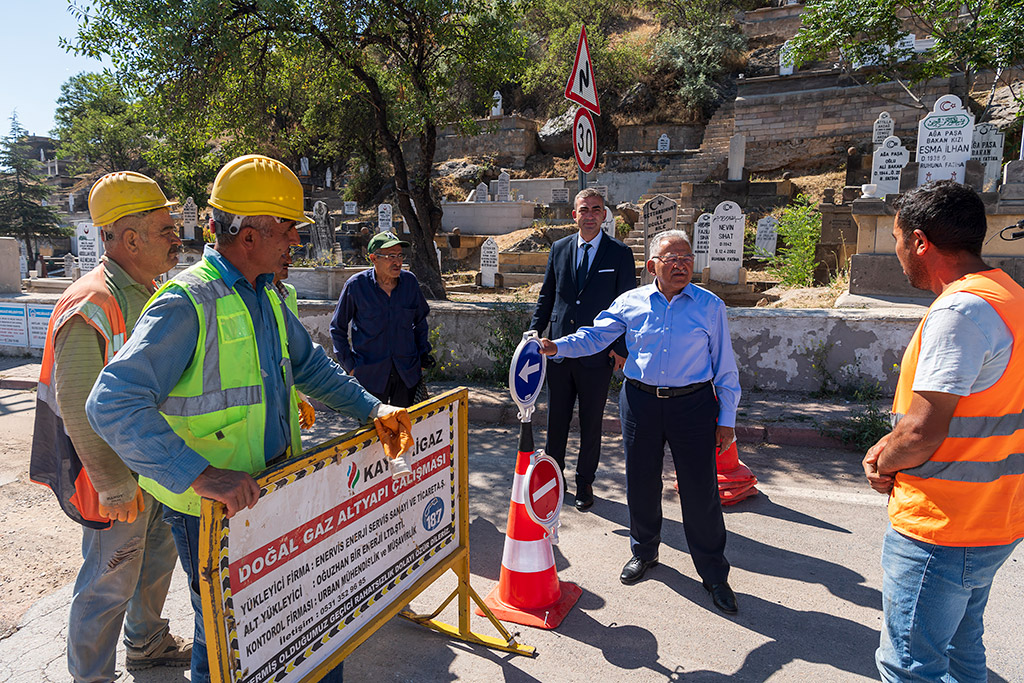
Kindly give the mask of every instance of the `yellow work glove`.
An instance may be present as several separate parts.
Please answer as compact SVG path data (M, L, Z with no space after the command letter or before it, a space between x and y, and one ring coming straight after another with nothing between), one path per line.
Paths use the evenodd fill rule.
M300 427L303 429L310 429L314 424L316 419L314 409L309 402L301 399L298 403L299 417Z
M135 497L131 500L121 505L107 506L100 503L98 506L99 513L112 521L131 523L135 521L139 513L145 509L143 494L141 488L137 488Z
M392 471L395 476L407 474L411 472L408 459L401 457L413 447L413 439L411 433L411 421L406 409L399 409L374 419L374 425L381 443L386 455L392 462Z

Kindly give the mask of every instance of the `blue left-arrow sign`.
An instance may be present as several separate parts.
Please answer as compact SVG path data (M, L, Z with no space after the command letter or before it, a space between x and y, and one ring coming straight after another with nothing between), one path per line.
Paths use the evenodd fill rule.
M513 400L521 407L531 406L535 402L544 378L546 366L546 357L541 354L539 341L535 338L525 338L519 345L513 357L510 369L509 385Z

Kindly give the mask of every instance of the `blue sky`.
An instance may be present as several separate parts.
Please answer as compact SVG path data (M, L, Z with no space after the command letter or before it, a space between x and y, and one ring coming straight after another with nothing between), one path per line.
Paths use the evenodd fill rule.
M58 44L60 38L73 38L77 28L75 17L69 13L67 0L0 0L0 114L0 135L7 135L10 117L16 109L21 124L33 135L48 135L53 125L53 113L61 85L70 77L82 71L100 71L103 66L99 61L67 54Z

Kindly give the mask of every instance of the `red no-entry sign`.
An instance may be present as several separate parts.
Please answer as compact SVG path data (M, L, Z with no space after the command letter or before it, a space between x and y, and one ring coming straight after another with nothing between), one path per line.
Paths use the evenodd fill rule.
M557 519L564 494L560 469L552 458L542 454L537 456L526 473L527 485L525 504L528 514L534 521L543 526L548 527L552 526Z

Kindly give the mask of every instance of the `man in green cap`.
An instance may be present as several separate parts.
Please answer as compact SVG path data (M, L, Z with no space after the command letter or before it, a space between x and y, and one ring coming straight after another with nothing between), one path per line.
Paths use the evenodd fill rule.
M371 393L390 405L408 407L415 402L416 388L422 378L422 371L433 366L435 362L430 353L427 318L429 307L413 274L402 268L404 248L410 245L391 231L377 233L369 241L367 251L373 267L349 279L344 286L330 328L335 353L339 363Z

